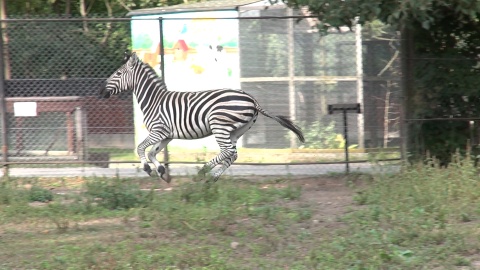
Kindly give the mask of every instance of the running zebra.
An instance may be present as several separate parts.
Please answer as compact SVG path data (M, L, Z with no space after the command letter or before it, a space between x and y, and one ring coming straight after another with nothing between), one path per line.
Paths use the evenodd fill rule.
M203 166L197 177L201 179L215 167L221 163L221 167L209 179L216 181L222 174L237 158L236 142L255 122L259 112L264 115L275 120L281 125L293 131L301 142L305 141L301 130L287 118L283 116L273 116L263 109L252 96L240 90L223 89L194 92L180 92L168 91L163 81L151 67L140 60L134 52L130 54L126 52L125 57L125 63L107 79L106 84L99 92L100 96L106 98L124 91L132 90L135 95L144 116L144 122L149 133L146 139L138 145L137 150L144 171L151 175L152 171L145 156L146 148L153 145L148 154L148 158L154 165L159 176L166 182L170 182L170 177L164 178L165 168L156 158L157 153L164 149L172 139L196 139L214 135L221 151L217 156Z

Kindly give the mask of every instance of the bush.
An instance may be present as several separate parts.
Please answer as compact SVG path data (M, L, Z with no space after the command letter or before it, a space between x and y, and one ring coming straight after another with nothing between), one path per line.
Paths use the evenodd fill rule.
M335 133L335 121L331 121L327 124L325 124L321 121L316 121L308 125L305 123L301 123L302 128L304 132L305 140L306 141L304 145L305 148L320 149L333 149L340 148L344 145L344 141L342 135Z
M12 186L12 183L5 182L1 182L0 185L0 205L11 205L15 203L16 202L27 202L29 197L26 190L17 189L15 186Z
M53 200L53 194L50 190L40 187L36 186L32 186L28 193L28 197L30 202L36 202L34 201L41 202L48 202Z
M109 209L127 209L147 206L151 198L151 192L140 190L139 186L134 184L130 183L128 179L122 179L118 178L114 179L102 179L96 178L86 183L86 190L85 195L91 200L97 201L99 206Z

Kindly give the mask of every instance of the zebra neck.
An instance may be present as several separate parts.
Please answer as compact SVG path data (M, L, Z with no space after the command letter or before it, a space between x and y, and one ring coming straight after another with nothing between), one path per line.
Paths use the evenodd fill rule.
M158 105L163 97L166 91L166 87L163 81L160 78L157 77L153 78L149 78L145 80L141 80L137 83L135 85L134 93L136 97L138 103L142 111L145 115L149 114L152 108L158 108Z

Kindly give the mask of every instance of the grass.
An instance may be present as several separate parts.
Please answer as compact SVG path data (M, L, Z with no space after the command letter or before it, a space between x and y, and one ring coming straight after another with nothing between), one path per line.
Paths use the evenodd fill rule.
M455 158L448 168L442 168L433 161L406 167L397 175L357 175L311 179L309 185L300 185L298 180L271 179L253 182L243 179L224 179L212 185L187 181L179 184L170 191L160 190L158 184L150 179L90 178L70 184L67 180L52 180L40 179L26 183L19 179L14 179L0 187L0 269L335 269L457 269L474 268L480 263L480 185L477 168L468 160ZM60 195L49 191L52 184L57 188L70 190ZM341 193L337 193L337 188L351 197L336 204ZM329 186L328 181L336 184Z
M357 193L354 198L356 203L365 207L346 215L342 220L349 226L344 230L338 230L328 243L324 243L310 251L309 260L315 268L327 269L452 269L463 266L471 266L474 262L478 268L480 245L479 223L480 219L480 183L477 169L470 161L455 158L448 168L442 168L432 160L407 168L399 175L377 177L365 188Z
M231 180L224 181L221 185L207 185L196 183L182 184L170 192L157 193L154 185L144 190L146 182L132 179L115 179L93 178L87 180L79 192L62 196L56 195L52 202L39 206L34 206L28 196L17 196L40 188L25 189L20 185L12 183L4 184L1 192L0 229L2 236L0 240L0 269L32 268L39 269L90 269L182 269L186 268L201 269L205 267L247 269L244 264L230 259L233 253L243 249L248 255L251 251L258 256L277 249L278 241L284 241L280 233L288 227L309 220L311 216L309 208L305 207L299 212L285 204L299 199L301 192L299 186L287 185L279 189L257 184L247 184ZM257 239L268 239L268 244ZM234 242L238 243L232 248Z

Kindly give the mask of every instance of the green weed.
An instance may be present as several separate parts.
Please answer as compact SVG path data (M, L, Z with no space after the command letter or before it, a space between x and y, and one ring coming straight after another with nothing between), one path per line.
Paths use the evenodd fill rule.
M32 186L28 192L29 201L34 202L34 201L41 202L47 202L52 201L54 196L52 192L50 190L37 186Z
M151 199L152 191L143 191L135 184L126 179L118 178L119 177L111 179L105 178L97 178L87 181L85 185L86 188L85 195L89 200L94 200L101 206L108 209L126 209L146 206Z

